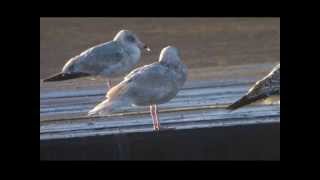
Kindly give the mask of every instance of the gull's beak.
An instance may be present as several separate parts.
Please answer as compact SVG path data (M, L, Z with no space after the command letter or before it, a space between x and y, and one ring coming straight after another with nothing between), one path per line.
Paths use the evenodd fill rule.
M151 49L144 43L140 41L139 40L138 46L141 50L144 49L149 52L151 52Z
M151 52L151 49L146 45L144 45L144 49L149 52Z

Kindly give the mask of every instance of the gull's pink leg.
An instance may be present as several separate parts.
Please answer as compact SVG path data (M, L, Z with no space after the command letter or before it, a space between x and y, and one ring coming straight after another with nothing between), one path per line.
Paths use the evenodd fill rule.
M108 84L107 82L108 86L108 89L111 89L111 80L108 80Z
M155 115L153 110L153 106L151 104L150 106L150 112L153 122L153 127L155 131L156 129L156 124L155 119Z
M160 128L160 124L159 120L158 115L157 105L155 103L154 107L155 115L156 127L158 131Z
M108 92L111 88L111 80L108 80L107 83L107 88L108 88L106 92L107 94Z

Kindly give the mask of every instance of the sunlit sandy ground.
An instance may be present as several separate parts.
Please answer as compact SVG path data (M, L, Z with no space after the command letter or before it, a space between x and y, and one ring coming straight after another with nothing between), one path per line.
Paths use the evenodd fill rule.
M231 77L249 76L258 78L270 69L255 67L261 70L255 70L245 65L262 64L275 64L280 61L280 18L40 18L40 79L60 71L65 62L72 57L80 53L88 48L103 42L111 40L116 33L121 29L129 29L137 33L142 41L148 44L152 50L151 54L144 53L138 66L151 63L157 60L161 49L168 45L174 45L180 49L183 62L191 69L188 79L221 79ZM244 74L239 74L239 71L233 70L235 73L230 72L229 66L233 66L233 68L244 68L248 70L240 72ZM206 75L206 68L213 68L217 72L210 73L210 76Z

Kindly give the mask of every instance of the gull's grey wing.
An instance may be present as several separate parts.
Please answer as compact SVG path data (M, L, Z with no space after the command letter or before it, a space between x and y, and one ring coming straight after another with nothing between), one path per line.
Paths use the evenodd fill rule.
M144 71L142 70L149 67L147 66L151 66L153 64L149 64L149 65L142 66L137 68L133 70L128 74L124 77L124 80L128 80L134 76L138 73L140 73Z
M253 87L249 90L248 95L252 96L256 96L261 94L265 94L267 96L276 95L280 95L280 64L279 64L265 77L261 80L257 82L256 83Z
M131 97L134 104L137 105L141 105L160 104L168 101L176 95L179 89L179 84L178 86L176 75L168 68L162 65L157 62L149 65L138 68L131 72L125 79L125 83L127 84L128 88L125 95Z
M228 109L235 109L240 107L254 102L274 95L280 95L280 64L278 64L269 74L262 79L256 82L254 86L252 86L246 95L242 97L237 101L229 106Z
M109 70L112 71L112 68L122 63L122 61L126 58L127 54L119 44L113 41L111 41L93 47L83 52L79 55L74 57L71 59L69 61L63 68L63 72L68 73L76 72L80 72L87 73L93 75L98 75Z

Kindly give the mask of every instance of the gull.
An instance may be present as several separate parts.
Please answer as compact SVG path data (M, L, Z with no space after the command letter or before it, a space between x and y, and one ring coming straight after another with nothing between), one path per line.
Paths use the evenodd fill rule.
M168 102L175 97L184 84L187 78L187 66L182 63L180 59L179 51L176 47L168 46L161 50L158 62L155 62L151 64L140 67L134 70L127 75L122 82L110 89L106 95L107 99L102 102L89 111L87 115L91 116L95 114L102 115L109 115L120 107L133 105L138 106L150 106L150 112L153 122L153 126L154 130L160 130L160 124L158 116L157 105Z
M89 76L98 76L103 77L108 79L108 87L111 88L111 81L110 79L124 75L133 69L140 59L141 53L140 49L146 49L147 51L151 51L149 47L139 40L138 36L132 32L128 30L120 30L116 35L113 40L97 45L86 50L79 55L71 58L63 67L61 72L43 80L43 82L67 80L77 78Z
M232 110L234 110L241 107L266 98L280 96L280 64L277 64L272 70L269 74L262 79L256 82L254 86L253 85L247 93L247 94L242 97L238 100L229 106L228 105L227 109Z

